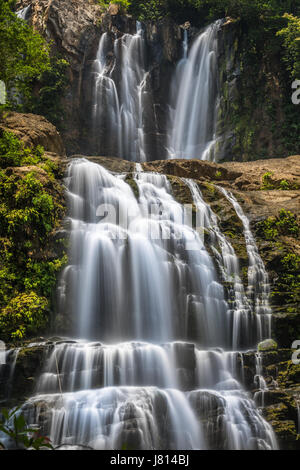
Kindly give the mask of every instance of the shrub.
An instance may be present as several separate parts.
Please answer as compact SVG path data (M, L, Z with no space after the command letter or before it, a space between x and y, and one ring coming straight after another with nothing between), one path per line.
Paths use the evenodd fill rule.
M7 306L0 312L0 328L2 337L4 341L8 341L16 339L21 339L30 334L36 334L41 329L45 327L47 322L47 318L46 313L48 305L48 301L46 298L38 296L34 291L29 293L23 293L11 299Z

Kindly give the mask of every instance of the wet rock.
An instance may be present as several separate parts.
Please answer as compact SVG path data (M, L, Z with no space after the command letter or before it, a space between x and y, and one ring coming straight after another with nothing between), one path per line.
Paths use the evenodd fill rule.
M272 339L268 339L261 342L259 343L258 347L258 351L262 352L265 351L272 351L277 349L278 347L277 343L273 340Z

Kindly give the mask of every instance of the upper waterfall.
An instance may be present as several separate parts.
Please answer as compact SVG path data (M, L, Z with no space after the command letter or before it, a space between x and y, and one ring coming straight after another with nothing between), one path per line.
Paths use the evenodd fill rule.
M216 142L216 124L218 101L218 75L217 52L218 43L217 36L222 20L220 20L206 28L204 32L196 38L186 58L184 53L183 60L179 62L172 86L174 102L170 114L170 123L169 158L182 158L186 159L197 158L204 160L214 160L214 154ZM185 31L184 42L184 50L186 50L185 44L187 40Z

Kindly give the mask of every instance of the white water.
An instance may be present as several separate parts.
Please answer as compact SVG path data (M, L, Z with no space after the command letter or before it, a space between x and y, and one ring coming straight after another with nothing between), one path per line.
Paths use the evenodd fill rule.
M214 160L214 153L217 140L216 135L216 125L218 101L218 84L217 49L217 34L222 21L218 21L209 26L194 41L188 55L186 53L187 35L186 31L184 38L184 50L183 59L179 62L172 86L173 108L170 114L170 125L169 158L182 158L187 159L196 158L204 160Z
M146 161L146 156L144 132L144 102L147 97L146 83L147 75L145 62L146 58L144 35L141 24L137 21L137 30L135 35L125 34L121 37L115 39L113 47L115 59L115 63L112 67L107 57L110 49L111 39L107 32L101 35L96 58L94 62L92 73L93 84L92 111L92 119L93 135L96 142L100 131L103 131L100 139L109 140L109 145L115 155L133 161Z
M200 344L212 346L229 346L229 339L226 322L227 305L224 299L223 287L218 281L213 262L197 232L183 224L186 215L182 206L176 202L170 193L171 189L166 177L154 174L136 173L135 179L140 195L139 206L129 185L122 179L114 176L99 166L88 161L80 160L70 164L68 179L71 222L72 226L70 264L63 274L60 292L60 309L64 311L69 308L77 318L76 336L120 342L129 339L160 341L185 340L191 332ZM105 203L116 207L120 225L113 221L103 219L97 223L97 207ZM123 225L129 213L129 224Z
M228 283L232 284L231 299L231 307L227 314L232 318L232 329L231 336L232 340L231 347L235 350L257 344L264 339L269 338L271 333L271 311L268 303L269 289L267 275L262 261L258 253L253 236L251 232L248 220L242 212L240 206L235 208L239 217L242 217L243 223L245 227L245 234L250 265L249 270L249 281L252 287L258 276L254 278L252 273L263 271L262 277L266 281L258 286L256 295L260 287L260 295L266 308L263 310L253 307L253 288L249 288L246 296L240 274L240 268L238 259L232 246L222 233L219 227L218 217L213 212L209 206L203 199L202 195L198 186L195 181L188 179L184 179L191 192L192 197L197 210L197 215L196 226L202 228L202 237L204 233L203 229L209 229L211 236L211 247L219 266L224 281ZM228 193L222 188L224 195L228 196ZM230 202L233 202L233 196L230 194Z
M120 154L121 147L120 138L120 131L121 127L119 99L118 94L114 80L110 76L110 71L108 70L106 57L108 52L110 40L108 34L104 33L100 39L96 57L94 62L92 71L93 87L92 131L95 138L97 138L100 129L105 129L109 136L114 136L115 140L115 148L116 156Z
M232 193L229 192L223 188L219 187L220 192L224 195L233 206L243 225L244 230L244 234L248 256L249 261L248 274L248 290L247 294L253 305L255 312L259 315L265 315L268 326L268 338L271 338L271 309L269 303L270 287L268 273L267 273L263 262L259 254L255 240L250 228L250 224L249 220L244 213L240 205Z
M59 311L75 321L75 334L98 341L69 341L49 345L36 394L24 404L23 410L29 423L39 426L55 445L88 446L97 449L125 448L146 449L268 449L277 447L272 429L264 420L241 384L243 379L242 354L231 349L238 331L244 334L241 342L253 341L251 334L233 326L232 317L212 258L206 250L202 236L186 224L186 210L173 198L170 184L165 176L142 172L138 165L132 176L132 187L126 183L126 175L118 177L95 164L85 160L76 160L71 163L67 177L71 238L70 264L63 273L59 291ZM217 218L203 201L201 194L191 181L185 180L192 192L203 229L210 229L220 250L218 261L225 277L238 270L234 252L220 231ZM118 221L101 217L106 213L98 208L101 203L112 204L119 216ZM238 280L234 280L233 289L237 288L236 300L245 297ZM139 205L133 193L134 183L139 194ZM130 225L123 223L129 212Z

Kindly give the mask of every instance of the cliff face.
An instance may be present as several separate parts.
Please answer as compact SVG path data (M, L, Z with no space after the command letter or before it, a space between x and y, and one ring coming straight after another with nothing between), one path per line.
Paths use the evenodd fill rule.
M112 77L120 99L120 91L125 78L117 53L116 40L136 33L136 20L130 16L120 14L118 6L113 6L104 14L96 0L20 0L17 4L17 9L29 5L28 21L52 43L53 52L65 58L70 64L68 69L69 87L63 102L65 117L62 132L68 154L77 153L125 157L116 151L117 136L108 126L107 122L115 117L108 116L111 111L111 103L100 101L97 106L101 108L102 118L95 124L93 117L96 111L95 90L95 61L101 35L107 32L107 44L105 48L106 64L105 75ZM251 31L246 31L238 21L227 18L218 33L218 59L220 100L218 112L217 134L219 138L217 153L218 160L233 161L242 161L279 156L287 156L297 150L296 138L288 139L291 128L285 112L290 106L290 85L280 60L278 45L261 46L261 50L251 51ZM157 22L148 22L143 25L144 49L143 58L146 74L142 84L143 106L142 118L144 129L143 143L149 160L159 160L166 158L167 132L172 80L176 70L176 65L183 54L183 31L187 28L189 46L199 31L188 23L179 25L168 19ZM140 60L136 56L135 64ZM107 87L107 83L100 85Z
M114 40L128 34L136 34L136 21L130 16L120 15L118 9L112 9L107 13L103 13L99 5L93 0L35 0L31 1L25 0L17 3L17 9L30 5L29 20L30 24L45 36L48 40L53 42L53 52L59 54L69 62L69 88L63 103L65 113L64 128L62 132L68 153L98 154L101 148L101 154L110 155L116 155L114 144L114 135L107 138L105 126L100 126L95 136L92 132L92 118L94 102L93 77L93 63L96 57L101 35L107 33L109 40L109 46L106 52L108 59L108 67L113 73L118 87L122 81L122 71L116 60L114 46ZM147 122L146 129L146 138L148 147L153 158L165 158L165 150L167 115L167 103L170 91L170 82L175 69L175 65L182 52L182 29L172 21L166 19L158 23L146 23L144 32L146 48L144 60L147 65L147 91L148 95L146 108L144 114Z

